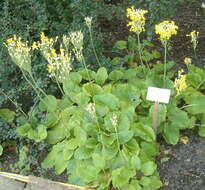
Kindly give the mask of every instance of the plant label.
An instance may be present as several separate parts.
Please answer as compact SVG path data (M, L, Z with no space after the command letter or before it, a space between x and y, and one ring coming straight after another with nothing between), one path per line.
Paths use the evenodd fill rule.
M153 87L148 87L147 97L146 98L147 100L161 103L165 103L168 104L169 102L171 91L170 89L166 89Z

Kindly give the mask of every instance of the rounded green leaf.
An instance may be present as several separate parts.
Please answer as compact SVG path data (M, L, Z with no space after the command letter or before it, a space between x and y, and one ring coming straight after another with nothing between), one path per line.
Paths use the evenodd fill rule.
M123 40L118 40L120 41L117 41L114 47L121 50L125 49L127 46L127 42Z
M40 102L39 106L42 111L54 112L57 108L57 100L54 96L50 95L48 95Z
M149 162L145 162L144 165L143 163L141 169L142 173L146 176L152 175L155 171L157 167L157 165L152 161L147 161Z
M123 78L123 72L118 70L116 70L112 71L109 75L109 79L115 81L119 80Z
M102 104L107 106L112 110L117 110L119 107L120 106L119 99L117 98L113 95L109 93L106 94L98 95L97 95L93 97L94 102L97 104Z
M108 76L106 68L102 67L100 68L99 68L95 77L95 81L99 84L101 85L105 82L108 77Z
M140 158L136 155L134 156L132 156L130 161L131 165L131 167L137 170L140 170L141 168L141 162Z
M99 153L95 153L92 155L92 159L95 167L100 168L98 169L103 169L104 168L106 163L104 158L103 155L97 154Z
M12 122L14 120L15 116L15 112L12 111L8 109L0 109L0 118L4 119L6 122Z

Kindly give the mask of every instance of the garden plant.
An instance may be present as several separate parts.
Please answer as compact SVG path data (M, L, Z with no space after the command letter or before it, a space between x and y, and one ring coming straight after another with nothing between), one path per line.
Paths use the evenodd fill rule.
M4 42L11 59L20 70L25 80L37 95L34 105L26 112L15 102L11 100L17 109L18 113L5 109L0 109L0 116L5 122L17 124L17 134L36 143L47 142L50 148L46 157L41 164L43 168L54 168L57 175L67 173L69 183L92 189L104 190L113 188L125 190L158 190L162 185L155 158L160 154L160 145L156 136L162 136L168 144L176 145L180 138L180 130L198 128L199 136L205 136L205 68L192 65L192 58L185 58L183 66L177 70L172 68L177 64L167 58L172 36L177 35L180 27L171 20L166 20L153 26L159 43L164 51L160 52L153 43L144 38L146 30L146 16L150 13L146 10L138 9L133 6L127 9L128 27L131 33L126 40L117 41L113 48L120 55L115 57L110 61L115 67L111 70L104 65L98 55L93 38L93 19L85 16L85 23L88 28L92 51L97 66L92 69L86 61L84 53L85 47L84 34L81 30L71 31L66 35L49 38L42 31L39 40L35 40L31 43L14 34ZM44 58L47 64L47 70L49 77L55 84L61 94L57 96L50 94L37 82L32 67L32 57L37 52ZM152 128L154 104L146 99L148 87L171 89L170 103L158 105L157 128ZM198 60L196 50L198 42L198 32L194 31L187 35L193 45L194 59ZM0 145L0 156L4 149ZM3 92L5 97L9 95ZM81 66L73 66L77 64Z

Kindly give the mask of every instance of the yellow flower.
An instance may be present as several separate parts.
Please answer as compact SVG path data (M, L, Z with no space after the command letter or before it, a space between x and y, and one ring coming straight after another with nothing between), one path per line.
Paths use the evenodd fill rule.
M56 54L56 50L54 49L52 49L51 52L54 56Z
M55 67L51 64L50 63L47 67L48 72L51 73L53 72L54 68Z
M197 38L198 39L199 32L198 32L195 30L194 30L189 34L185 36L190 36L191 38L191 42L193 45L194 51L196 49L198 42Z
M144 16L144 15L149 12L146 10L139 9L135 9L133 5L132 7L127 9L127 16L130 20L130 21L127 26L130 26L130 30L131 32L135 32L139 34L140 33L146 29L144 29L145 21L146 20Z
M42 42L48 42L50 40L45 36L44 32L41 32L41 33L40 37Z
M160 40L168 40L170 39L172 35L176 35L177 34L178 26L174 24L176 23L173 21L162 21L164 22L159 23L161 24L155 25L155 33L160 35Z
M186 79L186 75L182 74L184 73L184 70L179 70L178 73L178 78L176 78L174 84L174 88L176 89L177 93L178 96L181 92L182 91L187 88Z
M9 38L9 40L8 38L6 42L9 44L13 42L13 38Z
M185 57L184 59L184 63L187 65L192 63L192 59L188 57Z
M36 42L35 41L32 45L32 48L33 50L38 49L38 46Z
M50 58L51 56L50 52L49 54L48 52L46 55L47 58Z

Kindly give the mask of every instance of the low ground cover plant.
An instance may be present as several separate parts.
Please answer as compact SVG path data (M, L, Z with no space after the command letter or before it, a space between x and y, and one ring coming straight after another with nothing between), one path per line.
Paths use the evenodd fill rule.
M41 39L30 46L19 37L15 35L8 39L5 43L12 60L22 72L25 79L31 86L38 96L39 100L26 114L20 109L21 115L17 119L19 124L17 131L20 136L30 139L38 143L44 141L51 145L48 155L42 163L42 168L54 168L57 174L67 171L69 183L100 189L108 189L112 187L129 190L155 190L162 186L156 164L156 157L160 152L156 138L158 134L162 135L167 143L174 145L180 140L180 130L191 129L197 126L199 130L199 135L205 136L205 112L204 108L205 100L205 69L192 65L190 57L185 59L184 70L181 69L177 72L171 69L176 62L167 60L168 47L172 36L177 34L178 26L172 21L164 21L154 27L164 48L164 61L161 61L161 53L157 51L152 43L141 39L141 34L145 29L145 15L148 11L132 8L127 9L127 15L130 21L128 25L134 34L128 37L128 41L118 41L114 48L118 51L126 52L125 57L116 57L111 61L118 67L111 72L101 65L93 44L93 50L99 67L96 71L88 69L83 53L84 48L83 39L83 33L79 31L72 32L68 35L63 37L58 48L56 48L57 38L49 38L41 32ZM37 84L32 72L31 59L31 51L38 51L44 56L48 63L47 70L51 79L55 82L62 94L61 98L48 94ZM145 100L148 86L171 89L171 99L169 104L159 104L157 123L157 129L152 128L152 117L154 109L153 103ZM3 108L0 112L0 117L9 123L14 121L15 113ZM79 69L73 68L72 63L74 59L83 66ZM92 22L91 18L86 18L87 26L91 26Z

